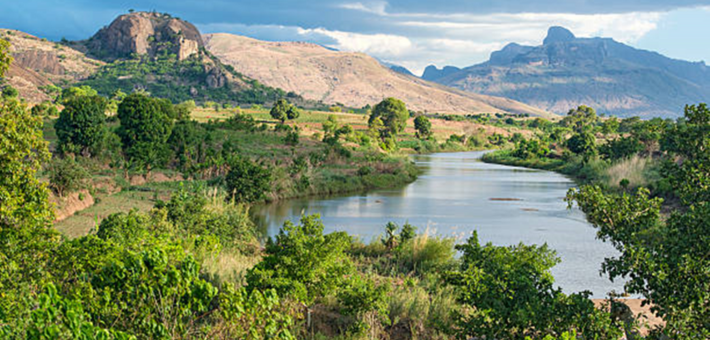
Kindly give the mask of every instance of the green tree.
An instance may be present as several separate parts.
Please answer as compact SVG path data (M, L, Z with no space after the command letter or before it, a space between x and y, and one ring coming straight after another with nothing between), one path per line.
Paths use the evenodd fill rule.
M620 126L620 122L618 118L614 117L611 117L607 119L602 123L602 132L606 135L613 134L617 132Z
M231 199L237 202L252 202L264 199L271 186L272 175L270 170L260 166L245 158L239 157L234 157L229 162L229 170L225 178L225 183Z
M418 116L414 121L415 128L417 137L421 139L429 139L432 134L432 125L430 121L427 117L423 116Z
M378 117L381 120L385 128L384 132L388 135L393 136L403 131L406 126L407 120L409 117L409 112L406 107L405 103L398 99L394 98L386 98L386 99L377 104L373 109L368 121L368 124L372 127Z
M318 296L325 296L335 291L353 271L353 266L345 251L350 246L349 237L343 233L322 234L324 228L319 215L302 216L300 225L295 225L289 221L285 222L275 240L269 239L266 245L266 257L247 273L247 280L249 289L275 289L280 295L289 296L310 305Z
M636 138L632 136L627 137L622 137L608 141L605 145L600 146L599 151L601 156L607 159L616 160L627 158L632 156L642 151L644 147L642 143Z
M172 132L174 111L170 111L171 105L165 101L153 98L141 93L133 93L125 98L118 107L118 117L121 123L118 133L123 145L124 153L130 161L141 165L149 171L155 167L164 165L170 153L167 142Z
M8 85L9 86L4 87L2 91L2 97L5 98L14 98L19 96L19 94L18 90L13 87Z
M36 176L42 164L49 159L47 144L42 134L42 118L31 115L24 104L15 99L0 100L0 165L0 291L3 296L0 300L0 324L25 310L21 305L26 302L25 297L30 297L39 292L39 286L46 275L45 264L50 257L49 252L56 244L59 238L51 223L54 219L53 210L48 200L49 192L46 185L39 181Z
M283 124L288 118L289 111L292 107L286 99L279 99L275 103L270 112L272 118L279 121Z
M606 259L602 268L612 279L623 277L628 279L625 288L630 293L643 295L651 304L651 310L665 320L665 325L655 331L669 338L698 339L710 339L710 272L710 237L710 206L708 202L710 187L710 111L705 104L686 106L685 116L664 132L661 145L668 155L661 175L674 188L674 194L680 198L680 208L675 208L669 217L661 217L662 198L650 198L650 192L643 187L635 193L609 194L595 186L586 186L578 190L571 190L568 196L569 203L576 202L585 213L589 222L597 228L599 238L609 242L619 251L619 256Z
M293 105L290 105L289 109L287 110L286 115L287 119L292 120L296 119L300 116L301 112L301 110L297 107Z
M61 153L75 153L87 156L95 155L99 151L98 148L104 139L107 132L105 111L107 106L107 101L102 97L96 95L92 96L77 96L65 101L65 108L61 112L59 118L55 123L55 128L59 142L58 147Z
M580 133L594 129L599 119L594 109L590 107L582 105L575 109L571 109L561 122L562 126L570 128L575 132Z
M43 102L32 107L31 111L32 115L44 117L51 117L58 116L59 112L56 106L51 103L52 102L47 101L43 101Z
M89 172L71 157L67 157L62 159L54 158L52 160L49 164L47 171L49 178L50 187L60 196L64 196L69 193L71 193L84 188L85 183L85 179L89 177Z
M676 193L687 206L702 202L708 202L710 198L710 111L706 104L686 106L684 118L678 119L678 123L673 125L666 130L662 138L662 149L671 155L670 159L665 163L662 172L665 177L670 179Z
M566 142L566 146L574 153L579 155L583 155L587 160L596 154L596 138L591 132L585 131L574 135Z
M523 339L527 336L534 338L541 338L547 335L559 336L565 332L577 330L585 339L615 339L620 337L620 330L612 325L609 314L595 308L594 303L588 299L589 292L566 295L560 289L553 286L554 280L549 270L560 261L556 254L545 245L540 247L523 245L504 247L494 246L490 243L483 246L479 244L477 233L464 244L455 247L462 252L460 271L447 274L447 281L457 287L460 293L459 301L471 308L470 312L458 315L458 334L460 338L482 337L493 339Z
M541 141L532 139L530 140L523 139L517 143L516 148L512 151L512 155L518 158L526 159L530 159L544 157L549 153L549 148L542 143Z
M62 103L66 104L69 101L76 97L89 96L97 96L98 92L89 86L83 85L76 87L71 87L67 88L62 91L61 99Z

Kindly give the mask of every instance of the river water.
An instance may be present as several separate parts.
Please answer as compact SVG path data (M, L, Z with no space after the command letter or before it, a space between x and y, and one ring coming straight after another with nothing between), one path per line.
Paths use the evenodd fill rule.
M481 243L491 242L496 245L531 244L547 244L558 253L562 260L552 271L557 284L567 293L588 290L597 298L604 298L610 290L623 291L621 282L613 283L598 274L604 258L617 254L611 246L595 238L595 229L585 221L583 213L577 209L569 209L563 200L568 189L575 185L570 179L552 172L484 163L479 160L484 152L464 152L411 156L423 173L416 181L403 188L371 191L367 193L336 197L295 199L252 208L255 219L270 236L276 235L286 219L297 222L302 214L320 213L327 232L344 231L368 241L383 233L385 223L392 221L401 225L406 221L418 227L419 232L427 231L431 234L454 236L461 243L476 229Z

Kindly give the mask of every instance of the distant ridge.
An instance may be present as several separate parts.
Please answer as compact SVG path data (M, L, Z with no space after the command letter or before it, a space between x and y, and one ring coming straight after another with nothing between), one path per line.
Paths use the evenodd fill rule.
M511 43L501 50L492 53L489 61L461 69L450 67L440 70L430 66L421 78L467 91L511 98L561 115L577 105L590 105L600 112L624 117L636 115L644 117L677 117L682 114L684 105L710 101L710 69L702 62L690 62L672 59L655 52L636 49L608 38L578 38L570 31L562 27L555 26L550 28L542 46L527 46Z
M268 42L230 34L219 33L204 35L205 48L225 63L232 66L235 70L264 84L297 93L307 99L333 104L338 103L352 107L361 107L374 104L387 97L396 97L405 101L411 110L444 113L525 113L537 116L552 117L549 113L534 107L509 99L464 92L426 81L407 74L401 69L393 70L371 57L361 53L340 52L332 51L315 44L296 42Z

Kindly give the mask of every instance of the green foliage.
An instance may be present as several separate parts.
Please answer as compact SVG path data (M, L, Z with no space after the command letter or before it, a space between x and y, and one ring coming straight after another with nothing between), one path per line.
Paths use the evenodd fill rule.
M566 295L558 288L553 287L554 282L549 270L559 261L554 252L545 245L540 247L522 245L503 247L494 246L489 243L484 246L479 245L476 233L464 244L455 247L462 252L461 271L448 274L448 281L459 288L461 302L471 307L471 311L459 315L459 338L469 338L473 336L500 339L523 339L528 336L539 338L547 335L559 336L565 332L576 330L586 338L607 339L615 339L620 337L619 330L613 327L608 314L596 309L592 301L587 298L589 293Z
M341 306L341 311L344 315L353 316L359 318L354 327L356 333L360 333L368 329L370 325L364 320L368 317L373 317L385 325L390 323L388 316L388 295L392 289L389 283L378 284L371 278L358 275L352 275L344 287L338 291L337 298Z
M81 96L74 96L64 101L65 107L60 114L59 118L55 123L55 128L59 142L58 147L61 153L66 154L74 153L86 156L94 155L101 150L98 148L105 138L107 131L105 110L106 112L107 101L102 97L95 95L85 95Z
M3 78L5 73L9 70L10 64L12 63L13 59L9 51L10 47L10 43L4 39L0 39L0 78Z
M650 198L649 190L641 188L634 194L606 194L598 186L586 186L568 193L569 203L576 201L589 220L598 230L598 237L611 243L620 253L618 257L606 259L602 269L612 278L624 277L629 278L625 286L629 293L642 295L653 303L651 309L667 323L656 331L670 338L702 339L710 337L710 307L706 302L710 300L710 258L710 240L707 236L710 230L710 205L708 201L708 152L710 124L710 113L704 104L686 107L685 117L665 132L662 144L672 162L668 162L663 172L666 181L670 183L684 208L673 211L668 218L661 218L661 198Z
M255 289L275 289L281 296L288 296L310 305L317 297L327 295L335 291L353 271L353 265L345 253L350 244L350 240L346 234L340 233L323 234L324 227L318 215L302 216L300 225L295 225L289 221L285 222L275 240L269 240L266 245L266 254L263 260L247 273L248 288Z
M615 117L611 117L603 121L601 131L606 135L612 134L617 132L620 126L620 120Z
M86 97L84 96L93 97L98 96L98 92L89 86L83 85L82 86L70 87L63 90L61 96L61 103L66 104L70 101L78 97Z
M30 115L24 104L12 98L0 100L0 168L0 296L0 326L15 318L26 309L27 298L33 296L38 290L38 286L47 275L42 266L50 257L47 251L54 247L58 240L56 231L50 225L55 216L48 200L49 192L45 184L41 183L36 176L42 164L49 159L47 144L42 135L42 118Z
M575 109L570 110L565 118L561 122L562 126L570 128L577 133L587 132L595 128L596 124L599 119L594 109L583 105Z
M432 134L432 125L430 121L427 117L423 116L418 116L414 121L417 138L424 139L429 139Z
M89 172L72 157L68 157L64 158L53 158L47 168L47 172L49 179L50 187L60 196L64 196L84 188L85 184L85 180L89 177Z
M387 98L374 106L368 121L369 127L378 129L380 133L389 136L393 136L403 131L406 126L407 119L409 118L409 112L406 107L405 103L398 99L394 98ZM378 117L381 121L383 127L379 127L379 123L375 122Z
M271 186L272 174L270 169L260 166L245 158L239 157L233 157L229 162L229 170L225 178L225 183L231 199L239 203L247 202L252 202L264 199Z
M270 111L270 114L272 118L279 121L283 124L287 118L288 120L287 114L291 106L286 99L278 99Z
M515 157L523 159L528 159L544 157L549 153L549 148L544 145L541 141L532 139L531 140L521 139L517 144L515 149L513 150L512 155Z
M163 99L152 98L144 94L134 93L125 98L118 107L118 117L121 123L118 133L121 139L126 157L131 161L141 165L149 170L165 164L169 155L169 147L167 142L172 130L175 113L170 103Z
M664 165L663 175L668 178L673 185L675 193L680 197L684 204L689 206L700 203L704 204L710 200L710 110L705 104L686 106L685 116L669 128L664 134L662 144L663 150L682 160L682 162L677 162L672 159Z
M18 90L13 87L8 85L9 86L5 86L2 91L1 96L3 98L9 99L10 98L15 98L19 96L19 94Z
M178 60L175 55L160 55L154 58L147 56L138 56L132 59L114 61L103 66L94 74L79 84L87 85L97 90L100 95L110 96L117 88L126 93L131 93L137 88L143 89L156 97L165 98L174 103L179 103L189 100L240 103L257 103L261 104L285 96L282 90L265 86L254 80L247 78L215 60L206 60L210 57L196 55L184 60ZM247 86L241 87L229 82L223 86L217 87L208 86L207 79L220 71L226 73L244 82Z
M573 153L584 156L586 160L596 154L596 137L590 132L585 131L580 133L577 133L567 140L566 145Z
M628 158L642 151L643 149L643 144L636 138L632 136L628 137L622 137L609 141L605 144L599 147L599 153L603 158L611 160L618 160Z
M58 111L57 107L50 102L45 101L32 107L31 112L34 116L49 117L54 117L59 115L59 111Z

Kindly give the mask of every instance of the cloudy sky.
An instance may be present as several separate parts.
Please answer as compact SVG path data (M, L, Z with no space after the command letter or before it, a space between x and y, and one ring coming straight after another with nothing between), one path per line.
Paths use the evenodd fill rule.
M192 22L205 33L226 32L245 35L264 40L309 41L341 50L365 52L384 61L405 66L419 75L428 64L466 66L487 60L490 53L510 42L534 45L541 43L549 26L560 25L568 28L581 37L601 36L610 37L636 47L653 50L675 58L697 61L710 61L710 0L494 0L447 0L443 1L421 0L343 0L339 1L313 0L148 0L138 1L116 0L22 0L4 3L0 12L0 27L17 29L54 40L64 37L74 40L87 38L118 15L131 9L167 12Z

